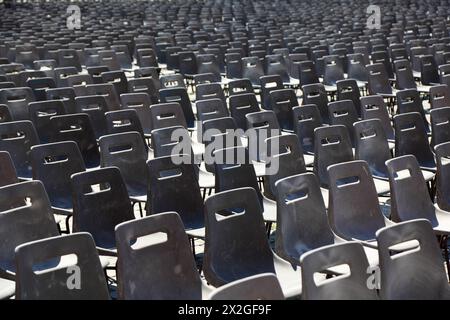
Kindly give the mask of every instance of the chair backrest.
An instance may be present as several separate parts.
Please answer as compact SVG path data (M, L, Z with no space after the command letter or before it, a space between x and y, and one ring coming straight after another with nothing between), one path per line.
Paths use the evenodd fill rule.
M232 79L238 79L242 78L242 74L243 70L242 65L242 55L239 53L226 53L225 55L226 69L227 78Z
M306 168L301 144L298 138L295 134L287 134L285 135L279 135L266 139L267 148L266 171L266 176L264 182L264 194L269 198L275 200L276 191L275 187L277 180L290 176L306 172Z
M222 88L220 83L207 83L205 84L201 84L196 86L196 100L200 100L217 98L222 100L225 105L226 105L226 99Z
M33 123L38 134L41 143L48 143L50 140L53 133L53 129L50 125L50 118L55 115L62 115L66 113L64 105L61 100L50 100L46 101L42 101L29 103L28 107L30 115L28 116Z
M274 90L270 92L269 97L269 103L270 107L275 113L281 128L281 129L293 131L293 125L292 118L293 120L292 110L294 107L299 105L295 91L292 89L282 89L280 90Z
M172 88L177 87L186 88L183 75L175 73L176 74L172 74L161 76L160 78L161 88Z
M192 76L198 73L197 64L196 58L194 53L191 51L182 51L178 53L179 61L179 65L180 73L184 76Z
M263 273L237 280L222 286L216 289L210 294L209 299L213 300L284 300L284 295L278 279L275 274L269 273Z
M275 244L275 248L276 252L279 256L295 265L299 265L300 257L304 253L317 248L334 243L334 236L328 223L325 204L323 199L317 178L313 173L302 173L284 177L276 182L275 187L276 191L277 209L277 228Z
M396 97L397 97L397 101L398 113L419 112L422 116L427 131L429 130L428 126L428 122L426 119L421 97L419 92L415 89L408 89L402 90L397 92Z
M252 84L249 79L239 79L235 80L229 81L228 86L229 90L229 94L232 95L247 93L254 93L253 87Z
M381 123L387 139L391 140L395 139L395 134L391 124L389 113L386 105L382 97L378 95L369 96L361 97L361 115L363 120L375 119L379 119Z
M15 167L12 159L8 151L0 151L0 186L3 186L13 184L18 182L18 179Z
M338 55L327 55L329 56L324 56L323 58L325 65L324 75L323 82L326 85L336 85L337 80L342 80L344 79L344 75L343 62Z
M188 127L190 128L194 127L195 118L193 112L191 103L186 88L169 88L167 89L160 89L160 95L161 103L178 103L180 106L184 115L184 117Z
M6 122L10 122L13 121L11 111L10 111L8 106L4 104L0 104L0 123Z
M221 76L220 74L212 73L204 73L200 74L194 75L194 85L197 86L201 84L207 84L216 83L220 83L221 81Z
M51 88L46 90L47 100L62 100L65 106L66 112L69 113L76 113L75 96L75 92L73 88L69 87L64 87L66 88Z
M197 70L196 74L211 73L218 75L220 75L220 67L218 62L214 54L201 54L196 56L197 62L197 66L198 70Z
M435 168L435 161L428 139L425 127L420 113L414 112L396 115L394 116L395 136L395 156L401 156L411 154L415 156L422 167Z
M246 118L245 116L249 113L257 112L260 111L257 100L255 94L241 94L239 95L230 96L229 101L229 107L231 116L235 121L238 128L245 130L247 127L246 122Z
M435 109L443 107L450 107L450 90L448 86L444 84L443 85L439 85L431 87L429 92L430 98L430 104L432 109Z
M114 228L118 224L135 218L133 212L128 196L128 193L120 172L119 168L115 167L108 167L88 171L76 173L71 176L71 182L73 205L73 232L79 232L84 231L90 233L93 237L97 246L102 248L111 249L115 248L115 239Z
M20 121L16 121L3 123L0 123L0 150L9 152L17 171L18 176L21 177L31 178L31 167L30 150L32 146L39 144L38 136L36 131L32 122L27 120Z
M250 57L246 57L242 58L242 78L246 78L250 80L253 85L259 85L259 78L265 75L262 63L261 62L258 57L254 56Z
M438 68L434 57L435 56L426 54L427 55L422 55L420 58L420 62L421 80L422 84L427 85L435 84L439 83L439 79Z
M369 92L371 95L384 94L392 94L392 88L389 82L389 77L384 64L380 63L376 63L371 65L366 66L368 71L369 85Z
M158 103L160 95L159 94L159 86L160 86L158 78L154 79L149 77L139 77L141 78L132 79L128 80L128 93L144 93L148 94L152 103Z
M116 110L120 109L120 101L114 85L110 83L103 83L101 84L96 84L86 85L86 94L84 95L100 95L104 96L107 102L109 112L110 111Z
M334 126L322 127L316 128L314 132L314 172L317 176L322 186L328 188L329 181L327 169L330 165L342 162L351 161L353 160L353 154L351 142L348 130L344 125L335 125Z
M165 212L137 220L125 222L116 226L116 238L118 257L117 267L118 271L118 291L120 299L131 300L150 299L154 300L177 299L201 300L202 296L202 285L190 247L189 241L184 229L183 223L176 212Z
M356 50L354 54L349 54L347 55L348 63L348 78L353 79L360 81L366 82L368 81L368 77L366 67L365 67L367 63L364 59L364 55L361 53L357 53Z
M319 83L317 84L306 85L302 87L303 95L302 105L307 105L312 104L316 105L319 110L321 116L324 123L330 123L328 109L328 100L324 85Z
M136 110L139 119L143 130L145 134L150 134L152 129L151 124L150 106L152 102L148 94L146 93L130 93L126 94L122 94L120 97L121 98L122 108L126 109L128 108Z
M123 133L120 133L102 136L99 141L99 143L101 154L101 167L107 167L114 166L119 168L124 181L127 187L129 194L132 195L147 190L147 166L146 168L147 153L142 136L137 132L127 132Z
M294 132L298 137L302 145L302 149L304 153L314 153L314 132L315 128L322 126L322 119L319 110L315 104L310 104L308 105L303 105L299 107L294 107L292 110L293 114L293 118Z
M442 107L444 108L433 109L430 111L431 119L432 131L432 135L431 146L435 146L442 143L450 141L450 107Z
M357 121L358 119L357 113L354 105L351 100L343 100L339 101L329 102L328 108L329 116L331 125L344 125L347 129L349 133L353 132L353 123ZM350 138L352 142L352 145L355 145L354 139L354 135L350 134Z
M373 51L371 55L372 60L373 64L371 65L379 64L383 65L388 79L393 79L394 77L394 73L392 69L392 65L391 63L387 52L383 50L384 51Z
M77 299L96 300L110 300L106 279L92 236L88 233L76 233L70 235L56 236L40 240L32 241L21 245L16 248L17 282L16 289L16 299L25 300L55 299L68 300ZM81 281L71 279L71 274L78 276Z
M12 114L13 119L17 121L22 120L28 120L29 118L28 103L36 101L32 90L28 87L17 87L15 88L0 89L0 103L4 104L8 106Z
M400 90L409 89L413 89L417 88L417 86L414 80L413 72L409 60L405 59L401 59L403 60L396 60L394 63L396 78L396 88Z
M267 238L262 213L262 209L255 190L251 188L240 188L217 193L205 200L205 212L206 242L203 268L206 279L211 285L217 287L245 277L267 272L275 273L272 253ZM227 216L220 215L225 211L231 214Z
M198 120L203 121L220 118L229 116L228 110L222 100L217 98L213 98L215 99L200 100L196 102L197 116Z
M270 92L276 90L280 90L284 88L282 80L280 76L278 75L267 75L269 76L264 76L260 77L261 95L261 105L262 109L270 110Z
M105 114L106 126L108 134L122 133L127 132L132 132L134 131L139 133L145 142L145 136L138 114L136 110L131 108L127 108L129 109L125 109L107 112ZM147 149L147 144L144 144L145 148Z
M124 72L123 71L119 71L115 70L117 71L109 71L101 73L102 81L104 83L108 83L113 84L114 87L116 91L117 95L121 96L120 95L128 92L128 85L127 78Z
M75 173L85 171L85 165L82 156L76 143L72 141L65 141L63 142L53 143L34 146L31 149L31 160L33 171L33 179L42 181L50 199L52 206L68 209L72 209L72 204L70 180L71 175Z
M417 219L417 220L399 223L382 229L377 232L378 247L381 277L380 280L380 298L388 300L424 300L449 299L448 283L445 271L443 265L443 259L433 230L429 222L424 219ZM394 251L396 245L402 246L406 246L406 250Z
M371 173L374 176L386 179L388 178L388 171L385 162L391 158L391 155L385 133L382 127L381 121L378 119L371 119L369 120L363 120L354 123L355 147L355 160L363 160L367 162Z
M31 241L59 235L59 233L45 189L40 181L26 181L4 186L0 188L0 222L0 235L5 240L0 243L0 254L1 268L5 271L9 271L14 272L16 268L14 262L14 250L19 245Z
M378 197L374 182L366 161L356 160L343 163L335 164L328 167L330 188L329 204L328 213L330 224L334 232L340 236L346 239L371 240L375 239L375 232L380 228L385 226L384 217L381 212L378 201Z
M307 300L378 300L378 298L376 290L368 288L367 283L368 276L367 271L369 264L362 245L355 241L329 245L306 253L301 257L302 273L302 297ZM320 280L315 279L315 275L328 269L337 266L346 266L348 271L328 279Z
M316 66L314 62L307 60L309 61L303 61L299 63L298 67L299 79L299 83L301 87L312 84L319 83L318 75L316 70Z
M283 82L289 82L290 78L288 72L287 66L285 60L281 54L272 54L270 55L266 55L265 58L265 66L266 74L269 75L279 75L282 79Z
M396 222L406 221L414 219L423 218L427 219L431 222L433 226L437 226L437 222L434 207L429 195L425 181L416 158L412 155L405 155L394 158L386 162L388 168L391 194L391 219Z
M337 100L350 100L352 101L357 113L358 117L362 116L361 115L361 111L360 92L356 80L352 79L347 79L345 80L340 80L336 82L337 88Z
M178 102L173 102L169 103L165 103L152 105L150 107L152 130L179 125L187 128L186 120L182 108Z
M450 173L448 160L450 155L450 142L445 142L435 146L436 161L437 165L436 180L436 202L439 207L440 208L446 211L450 211L450 191L449 186L447 182L450 177Z
M62 141L74 141L76 142L85 162L87 168L91 168L99 165L100 157L97 144L96 139L91 120L88 114L80 113L79 114L59 115L51 117L49 124L53 129L49 140L53 142Z
M157 158L147 161L147 165L149 184L147 199L151 214L172 211L177 212L180 216L186 229L199 228L204 226L203 206L204 208L203 200L201 195L194 164L181 162L183 158L177 155Z

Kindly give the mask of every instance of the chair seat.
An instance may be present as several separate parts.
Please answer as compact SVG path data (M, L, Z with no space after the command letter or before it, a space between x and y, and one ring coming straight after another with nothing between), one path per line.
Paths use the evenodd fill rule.
M290 263L282 259L275 254L274 254L274 262L275 272L280 283L285 298L291 298L300 296L302 292L301 275L301 268L297 267L294 269Z
M190 237L194 238L203 239L205 238L205 229L203 226L202 228L190 229L186 230L186 234Z
M438 224L437 226L433 226L433 230L434 230L436 234L445 235L450 235L450 212L445 211L439 208L437 204L435 204L435 211L436 217Z
M417 86L417 91L423 93L429 93L430 89L433 86L424 85L421 85Z
M304 154L303 157L304 155L305 166L310 167L312 167L314 163L314 155L308 154Z
M263 213L264 221L269 222L276 222L277 218L277 205L276 201L271 200L264 196L263 197L263 208L264 212Z
M335 85L324 85L326 93L327 92L336 92L337 90L337 86Z
M205 188L210 189L215 187L215 177L212 173L208 172L202 168L200 168L199 173L199 184L200 188Z
M10 280L0 278L0 300L8 299L8 298L12 297L15 293L15 282Z

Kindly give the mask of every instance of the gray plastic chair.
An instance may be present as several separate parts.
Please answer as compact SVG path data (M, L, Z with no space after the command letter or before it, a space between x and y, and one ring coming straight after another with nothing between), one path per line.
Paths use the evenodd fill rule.
M331 125L344 125L347 129L350 134L353 130L353 123L358 120L358 116L354 105L352 100L342 100L340 101L330 102L328 106L329 117ZM353 147L355 144L354 135L350 135Z
M117 269L118 275L118 287L119 299L132 300L201 300L208 291L206 286L200 278L194 259L190 250L189 240L184 230L183 223L176 212L165 212L137 220L125 222L116 226L116 238L118 257Z
M137 132L127 132L102 136L99 141L101 156L101 167L108 167L114 166L119 168L128 191L129 196L132 201L137 203L146 202L147 198L147 169L146 165L147 157L147 153L141 135ZM140 206L141 215L142 210Z
M314 132L315 128L322 126L322 119L319 110L316 105L312 104L308 105L302 105L301 107L297 107L293 108L292 113L293 111L294 131L298 137L301 143L303 148L303 152L310 154L314 154Z
M346 242L327 246L310 251L302 255L300 262L302 267L302 281L304 288L302 298L308 300L378 300L378 298L376 290L368 288L367 283L368 274L367 272L369 265L361 244L357 242ZM346 265L348 268L348 273L339 273L334 277L320 281L315 280L315 274L339 265Z
M384 228L377 231L377 238L379 246L381 280L380 298L388 300L433 300L450 299L450 289L443 265L442 256L430 223L424 219L418 219L400 223ZM407 248L400 252L396 252L392 250L396 246L404 244ZM419 245L410 242L415 240Z
M38 144L39 142L37 133L32 122L28 120L21 121L17 121L2 123L0 123L0 150L9 152L17 171L17 175L22 179L30 179L32 175L30 152L31 147Z
M450 107L441 107L443 108L433 109L430 112L431 118L432 132L432 136L431 145L433 146L450 141Z
M0 273L1 277L13 280L16 272L16 266L14 262L14 250L19 245L31 241L59 235L58 227L53 216L51 206L43 185L40 181L27 181L5 186L0 188L0 235L3 240L0 245ZM24 199L30 199L29 205L25 205Z
M202 122L208 120L220 118L229 116L229 112L222 100L216 98L214 99L200 100L196 102L197 115L197 119Z
M275 274L271 273L262 273L264 274L259 274L238 280L232 282L214 290L209 297L209 300L228 300L226 301L235 300L284 300L284 296L279 282Z
M379 229L389 224L389 220L385 219L382 213L379 205L377 192L368 166L366 161L356 160L332 165L328 167L330 187L330 192L328 214L331 227L334 232L339 236L347 240L356 240L363 241L366 246L376 247L375 241L375 232Z
M446 142L435 146L436 161L437 165L436 182L436 203L439 208L446 211L450 212L450 191L448 182L450 178L450 173L448 159L450 156L450 142Z
M255 190L251 188L240 188L217 193L205 201L205 217L206 235L205 254L203 268L206 279L209 283L216 287L250 276L262 273L275 273L281 285L285 297L293 297L301 294L300 268L294 270L291 265L274 254L270 248L267 238L260 204ZM231 211L231 215L225 217L220 215L224 210Z
M361 98L361 112L363 120L374 119L379 119L385 132L386 138L389 140L395 140L395 134L393 129L391 123L390 117L385 103L382 96L376 95L374 96L367 96Z
M175 102L173 103L169 103L155 104L150 106L151 122L151 126L152 130L168 127L177 126L179 125L187 128L186 120L184 116L183 111L179 103Z
M16 254L17 276L16 299L25 300L85 300L110 300L106 279L92 236L88 233L75 233L75 234L52 237L22 244L15 249ZM78 288L76 280L70 282L72 276L78 276L80 280ZM71 259L68 255L75 255L76 257ZM72 271L71 266L79 267ZM73 289L69 284L74 285Z

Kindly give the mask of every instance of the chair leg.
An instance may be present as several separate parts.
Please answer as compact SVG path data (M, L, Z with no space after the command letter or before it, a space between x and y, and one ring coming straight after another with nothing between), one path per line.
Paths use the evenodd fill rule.
M266 226L267 232L267 237L270 238L270 235L272 227L272 222L267 222Z
M70 225L69 221L71 217L70 215L66 217L65 222L65 229L66 227L65 232L68 234L70 234Z
M448 240L448 236L444 235L442 236L441 237L440 244L442 249L444 250L445 261L447 269L448 278L450 279L450 269L449 254L447 240Z
M138 202L139 210L141 218L143 218L144 217L142 208L141 203L142 202Z

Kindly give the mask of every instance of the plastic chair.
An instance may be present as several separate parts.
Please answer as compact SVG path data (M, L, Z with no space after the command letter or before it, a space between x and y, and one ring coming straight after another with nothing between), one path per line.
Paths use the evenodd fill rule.
M329 117L331 125L344 125L347 129L349 133L353 131L353 123L357 121L358 119L357 113L352 101L350 100L343 100L341 101L330 102L328 106ZM355 140L354 135L350 135L353 147L355 144Z
M281 129L291 131L293 130L293 125L292 118L293 120L292 110L294 107L299 105L294 89L282 89L280 90L275 90L271 91L269 95L270 107L275 113L279 122Z
M245 277L268 272L276 274L282 288L285 297L292 297L301 294L301 284L298 280L300 269L294 270L290 264L276 256L271 250L265 234L265 229L261 213L262 211L255 190L251 188L241 188L218 193L208 198L205 203L206 237L205 257L203 267L204 273L208 282L217 287ZM219 215L225 210L232 211L232 214L226 217ZM234 233L241 235L237 238Z
M235 300L284 300L284 296L279 282L275 274L271 273L264 273L237 280L232 282L214 290L209 297L209 300L228 300L226 301Z
M346 243L334 244L313 250L306 253L301 257L302 275L302 283L304 287L302 298L308 300L378 300L378 296L376 290L368 288L367 281L368 276L367 272L369 265L361 244L357 242L344 242ZM345 265L348 267L348 272L343 274L339 274L329 279L324 280L320 282L315 279L315 274L336 266Z
M405 90L397 91L397 101L398 113L419 112L422 116L427 133L430 132L429 124L426 118L424 109L422 104L422 100L418 91L414 89L409 89Z
M260 77L264 76L265 75L262 63L261 62L258 57L252 56L254 57L246 57L242 58L242 78L245 78L250 80L254 88L255 87L259 87L260 85Z
M150 98L152 104L155 104L159 102L160 95L159 92L159 80L147 77L143 77L135 79L128 79L128 93L146 93Z
M172 102L170 103L166 103L151 105L150 108L152 130L168 127L177 126L179 125L187 128L186 120L184 116L183 110L178 102Z
M206 84L201 84L197 86L196 87L196 101L200 100L217 98L222 100L225 105L226 105L226 101L224 93L220 84L218 83L210 83Z
M72 235L57 236L35 241L31 241L16 247L17 280L16 298L22 300L59 299L68 300L86 299L91 300L110 300L106 279L91 235L87 233L77 233ZM69 282L70 272L72 266L77 268L72 270L79 270L79 276L82 282L78 284L75 279L73 284ZM75 255L76 259L70 259L71 255ZM68 284L74 285L73 289Z
M229 81L228 85L229 93L230 96L233 95L249 93L254 93L253 87L249 79L239 79L235 80Z
M66 113L64 105L62 101L58 100L49 100L47 101L42 101L29 103L28 107L30 115L29 116L34 125L39 137L40 143L49 143L52 135L52 128L50 125L50 117L57 115L63 115Z
M15 167L12 159L8 151L0 151L0 176L2 177L0 181L0 187L16 183L18 182L18 179Z
M126 187L122 178L120 170L116 167L108 167L89 171L72 174L70 179L72 192L73 206L73 232L89 232L92 236L98 249L100 254L109 255L116 255L116 246L114 229L117 224L134 219L132 207L128 199L128 195Z
M388 112L387 107L382 97L383 96L371 96L361 97L361 114L363 120L375 119L379 119L381 123L387 139L390 140L395 140L395 133L393 129L391 124L391 120Z
M11 112L12 116L15 121L24 120L28 120L29 118L28 104L35 101L35 98L31 88L25 87L15 87L17 88L1 89L0 92L0 103L7 105Z
M203 122L208 120L220 118L227 117L229 116L229 112L222 100L216 98L214 99L200 100L196 102L197 116L198 120Z
M118 291L120 299L131 300L139 300L143 299L162 300L166 299L181 300L185 299L194 300L199 300L206 295L208 291L206 286L201 279L197 271L195 262L189 247L189 241L184 230L183 223L176 212L165 212L137 220L125 222L116 226L116 238L118 257Z
M67 87L65 88L57 88L47 89L46 92L47 96L47 100L62 100L64 104L67 113L76 113L75 94L75 92L73 88Z
M280 76L276 75L267 75L269 76L264 76L260 77L261 97L261 108L266 110L270 110L270 92L276 90L280 90L284 88L282 80Z
M413 73L409 60L403 59L401 60L396 60L394 63L396 78L396 88L400 90L409 89L414 89L418 88L414 80Z
M17 121L0 123L0 150L9 152L17 171L17 174L20 179L29 179L32 177L30 153L30 150L32 146L39 144L39 139L33 124L32 121L24 120L22 121Z
M347 79L345 80L340 80L336 82L337 88L337 100L341 101L342 100L350 100L352 101L357 113L358 117L362 116L361 115L361 111L360 92L356 80L351 79Z
M436 164L428 139L423 121L420 113L414 112L406 113L394 116L395 136L395 156L400 156L412 154L416 157L421 167L432 171L436 171Z
M316 84L306 85L302 87L303 95L302 105L307 105L312 104L316 105L319 110L321 116L324 123L330 123L329 115L328 110L328 101L327 94L323 85L324 84Z
M242 94L238 95L230 96L229 101L229 106L231 117L235 120L237 127L241 129L246 130L246 120L245 116L250 113L256 112L260 111L257 100L255 94Z
M125 94L120 95L122 107L125 109L129 108L136 110L139 119L145 136L149 136L151 132L152 127L151 126L151 122L150 105L152 104L149 96L145 93L131 93Z
M108 109L106 99L102 96L81 96L75 98L76 110L77 113L83 113L88 114L91 121L96 139L107 133L105 113Z
M429 92L430 98L430 103L431 109L435 109L443 107L450 107L450 91L447 85L438 85L430 88Z
M184 116L188 128L194 128L195 117L193 112L191 103L186 89L180 88L172 88L168 89L161 89L160 92L161 103L177 103L181 106Z
M381 299L394 300L425 300L450 299L450 293L447 279L444 268L442 266L442 257L437 245L436 240L429 222L423 218L411 221L399 223L392 226L381 229L377 232L377 237L379 248L381 279L380 284L381 288L380 295ZM400 252L393 251L392 248L403 244L408 247ZM411 241L419 242L418 246Z

